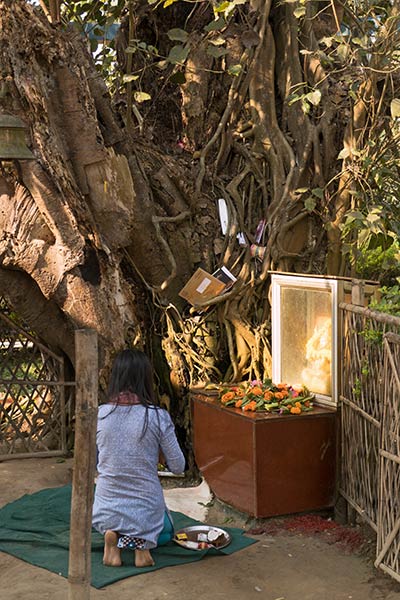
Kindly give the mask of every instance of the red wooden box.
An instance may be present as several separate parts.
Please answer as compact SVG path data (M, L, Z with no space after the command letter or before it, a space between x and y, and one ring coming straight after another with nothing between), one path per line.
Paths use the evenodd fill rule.
M335 490L336 450L336 410L316 406L313 411L299 415L281 415L243 412L239 409L222 407L216 398L200 394L192 395L192 427L195 459L198 467L217 498L244 512L257 517L267 517L326 508L333 506Z

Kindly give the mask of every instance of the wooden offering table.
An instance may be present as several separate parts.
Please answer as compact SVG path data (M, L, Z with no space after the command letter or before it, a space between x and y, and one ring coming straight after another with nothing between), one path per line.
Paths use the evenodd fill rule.
M269 517L332 507L335 493L337 412L333 409L315 406L313 411L295 415L282 415L259 412L244 412L240 409L223 407L216 397L193 393L191 400L194 453L197 466L217 498L240 510L256 517Z

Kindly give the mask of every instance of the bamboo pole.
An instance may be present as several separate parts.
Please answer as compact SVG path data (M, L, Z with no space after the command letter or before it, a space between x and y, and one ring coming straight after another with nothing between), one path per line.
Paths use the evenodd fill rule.
M95 444L98 396L98 346L97 333L90 330L77 330L75 334L76 372L76 416L71 511L68 586L69 591L68 600L89 600L90 596L91 564L91 525L94 488L95 460Z

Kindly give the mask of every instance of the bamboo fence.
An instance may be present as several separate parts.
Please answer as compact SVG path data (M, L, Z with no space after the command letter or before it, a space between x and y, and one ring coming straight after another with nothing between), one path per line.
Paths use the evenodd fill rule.
M400 358L400 318L372 311L360 306L342 303L343 327L342 367L340 403L341 421L341 468L339 492L369 525L377 532L377 556L375 564L400 582L400 501L399 497L400 481L400 449L399 438L400 416L400 387L399 380Z

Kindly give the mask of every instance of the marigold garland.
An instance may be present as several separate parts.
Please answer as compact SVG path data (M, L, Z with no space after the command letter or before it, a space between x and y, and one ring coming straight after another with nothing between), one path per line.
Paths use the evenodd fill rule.
M313 410L313 404L314 396L304 385L289 385L285 383L274 384L270 379L263 381L257 380L222 389L219 395L220 402L225 406L231 406L236 408L240 408L244 411L259 411L282 414L291 414L296 415Z

